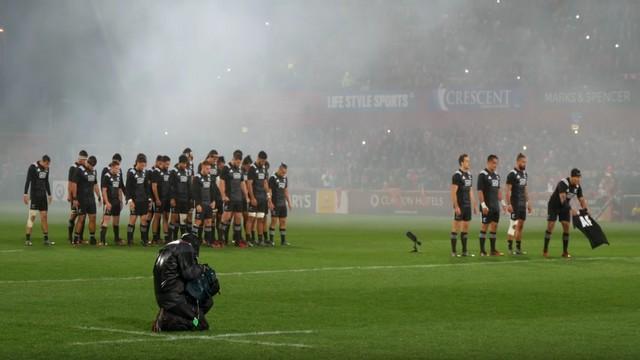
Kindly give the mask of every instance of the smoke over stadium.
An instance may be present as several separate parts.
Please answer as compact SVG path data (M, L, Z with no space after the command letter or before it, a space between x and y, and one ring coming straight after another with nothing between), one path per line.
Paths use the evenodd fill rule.
M233 290L213 308L211 341L229 346L224 337L266 336L264 343L281 341L287 352L268 353L266 357L335 357L336 353L352 358L469 357L475 341L454 350L460 329L469 329L465 336L474 337L480 326L466 323L458 314L486 310L468 302L461 311L447 284L461 282L487 297L484 281L496 286L509 282L502 305L523 324L495 325L496 331L531 337L524 354L511 345L481 353L478 357L549 357L532 339L539 335L543 344L554 343L540 334L560 332L570 346L569 358L604 356L598 344L582 342L588 331L601 333L603 324L616 322L615 309L634 305L597 297L606 292L618 299L632 298L620 273L637 274L637 223L640 217L640 4L635 0L233 0L84 0L0 0L0 214L0 266L17 269L0 277L0 299L20 306L22 295L39 295L26 284L63 280L67 291L89 298L100 295L98 289L88 293L65 281L131 277L145 286L116 285L105 298L141 298L126 314L110 314L114 318L148 320L157 310L148 278L151 263L163 243L194 233L189 245L202 244L199 261L210 263ZM72 169L96 157L96 199L103 197L101 169L109 173L114 152L122 156L111 181L122 201L119 231L109 227L106 243L127 245L126 236L133 236L132 248L111 246L102 255L87 250L91 228L98 241L105 216L118 217L99 200L80 225L75 217L83 206L75 180L87 178L86 196L94 197L91 168L79 175ZM523 304L540 293L545 280L554 291L572 297L589 286L590 296L602 300L605 322L585 324L581 316L598 311L578 303L576 312L560 304L574 325L564 333L530 312L519 318L515 297ZM87 324L89 339L75 341L89 356L104 355L93 346L100 336L143 330L94 315ZM353 328L363 327L363 336L388 341L390 334L382 326L414 336L425 332L445 334L427 341L431 350L399 340L386 347L354 337ZM252 309L284 299L266 319L252 313L259 324L248 327L228 315L230 298ZM380 308L381 320L356 316L364 310L378 314L380 304L362 304L377 285L410 299L403 314L399 300L382 297L395 307ZM469 269L494 262L482 262L485 255L511 274L507 281L489 280ZM619 357L638 357L638 350L622 340L634 331L622 325L609 341L620 349ZM41 245L39 216L48 214L48 225L43 239L56 241L55 255L28 252ZM570 250L588 276L539 261L568 259ZM260 340L246 354L224 347L221 356L254 358L261 355ZM382 284L371 284L364 273L387 267L394 270L380 276ZM290 283L303 289L322 277L301 299L281 284ZM354 326L349 329L331 314L327 301L346 306L335 311ZM355 293L329 299L321 286ZM440 329L417 326L410 313L424 325L440 315ZM0 352L10 358L29 345L21 343ZM117 256L125 257L111 275L95 267L109 267ZM308 318L288 315L313 302ZM406 252L421 241L423 253L409 259ZM172 202L174 192L184 192L184 210ZM444 309L442 313L422 312L419 302ZM53 355L83 357L66 348L56 348ZM441 297L424 302L419 292L426 289ZM253 194L255 183L263 184L263 203ZM66 323L64 335L87 332ZM165 199L155 199L164 178L167 182ZM254 248L241 255L234 253L241 243ZM265 284L235 275L265 276ZM203 165L211 167L211 180L199 172ZM96 229L83 223L97 213ZM571 292L563 290L564 278L572 280ZM196 175L200 175L196 196L191 193ZM469 267L455 266L477 255ZM34 312L48 305L40 303L27 309ZM159 171L149 180L145 176L153 167ZM151 224L157 206L162 218ZM237 194L242 206L229 205ZM548 312L542 317L559 318L557 313ZM533 265L542 277L531 276ZM524 290L521 280L534 285ZM327 277L335 269L338 280ZM330 351L319 344L335 344ZM41 270L26 276L30 267ZM52 304L65 303L61 295Z

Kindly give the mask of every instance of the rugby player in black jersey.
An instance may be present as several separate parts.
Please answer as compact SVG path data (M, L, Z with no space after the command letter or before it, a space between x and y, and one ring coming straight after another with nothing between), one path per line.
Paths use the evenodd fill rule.
M151 207L151 190L150 181L146 169L147 159L144 154L138 154L135 161L134 166L127 171L126 186L126 202L130 211L129 221L127 229L127 243L129 246L133 245L134 232L137 219L140 218L140 223L141 241L143 246L148 246L148 213Z
M576 198L581 209L588 212L588 207L587 202L583 195L581 184L581 173L579 169L575 168L571 170L570 176L561 180L556 187L548 202L548 209L547 228L545 233L544 242L543 256L548 258L548 247L555 225L556 221L560 220L563 230L563 248L562 257L567 258L572 258L568 251L569 239L569 227L572 215L578 214L578 211L572 208L571 201Z
M487 256L485 245L487 230L489 231L490 251L490 256L500 256L505 255L496 249L497 228L500 217L500 212L506 208L502 204L502 194L500 190L501 182L500 176L496 171L499 159L496 155L490 154L487 159L487 166L478 176L477 188L481 214L481 228L479 236L480 244L480 256Z
M56 244L49 240L48 231L48 207L52 200L49 178L49 169L51 161L49 155L44 155L41 159L30 165L28 169L25 183L23 200L25 205L29 205L29 210L25 233L25 246L32 246L31 236L32 232L32 228L37 215L40 215L41 228L43 233L44 244L48 246Z
M221 239L223 243L227 242L226 230L229 228L231 220L233 220L233 239L237 247L246 247L247 245L242 238L242 214L244 207L243 200L248 198L244 175L241 168L241 164L243 159L243 153L239 150L234 151L232 160L227 164L223 168L220 175L221 180L219 185L221 194L223 200L224 212L222 217L221 234L223 238Z
M90 245L96 245L96 239L95 235L96 227L96 215L97 211L96 200L96 196L98 199L98 203L101 203L101 193L98 184L98 178L96 168L97 160L94 156L90 156L87 160L85 164L78 167L75 174L76 191L74 193L73 200L78 210L78 220L76 224L76 229L73 241L74 245L78 245L81 243L80 236L81 229L84 223L85 218L88 217L89 221Z
M203 228L205 241L209 246L213 246L213 238L212 223L213 213L216 206L216 201L218 189L210 172L211 164L206 160L199 165L200 172L193 177L191 192L194 202L196 212L195 221L195 226L198 230ZM202 237L198 239L202 242Z
M518 153L516 160L516 165L509 173L506 180L506 186L504 199L507 205L507 212L510 213L510 229L512 233L508 242L508 248L512 255L523 255L527 253L522 248L522 236L524 223L528 214L532 213L532 207L529 201L528 192L528 175L526 171L527 158L523 153ZM516 243L516 247L513 251L513 242L512 237Z
M170 172L170 191L171 221L169 230L170 242L179 238L178 233L179 229L183 235L192 230L187 228L187 218L189 210L189 204L191 201L191 177L188 170L189 160L185 154L179 156L179 162Z
M153 235L152 241L155 245L160 243L160 227L162 222L162 228L164 235L164 241L166 244L169 240L169 227L168 222L170 211L170 205L169 192L170 188L169 183L170 177L169 173L170 159L167 155L161 155L153 170L150 180L152 189L153 207L152 231Z
M265 230L265 217L268 210L268 206L267 191L269 187L268 182L269 177L268 172L265 167L265 163L267 160L267 155L265 151L260 151L256 161L250 166L247 177L247 188L250 201L248 224L248 230L250 234L250 240L260 246L264 245L265 239L263 235ZM257 242L256 243L255 233L256 229L258 234Z
M123 243L119 236L119 227L120 215L122 207L122 201L124 194L124 183L119 160L112 160L108 167L108 171L103 174L101 180L102 197L104 201L104 208L103 217L101 225L100 238L100 245L107 245L106 237L108 225L111 221L114 235L114 243L120 245Z
M78 158L76 162L69 167L68 174L67 200L70 204L71 211L68 222L68 241L72 244L75 227L77 215L77 208L73 206L72 196L75 191L76 184L75 183L75 174L76 170L79 166L84 165L88 157L88 153L84 150L81 150L78 155ZM81 240L83 235L81 231Z
M286 240L288 211L291 211L292 205L288 189L288 180L287 176L288 168L287 164L281 163L278 169L269 179L268 184L269 188L267 197L268 201L268 205L271 210L271 221L269 229L269 245L274 246L275 227L278 225L280 236L280 242L281 246L287 246L291 244Z
M475 196L471 190L473 181L472 174L469 172L470 168L470 159L467 154L463 154L458 157L459 169L452 175L452 183L450 188L451 200L454 212L454 217L450 236L451 244L451 257L459 256L457 252L457 238L459 232L462 245L462 256L469 256L467 246L469 222L471 221L472 211L476 215L477 211Z

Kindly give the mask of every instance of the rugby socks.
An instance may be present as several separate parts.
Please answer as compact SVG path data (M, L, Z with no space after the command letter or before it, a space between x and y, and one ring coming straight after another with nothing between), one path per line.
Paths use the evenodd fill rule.
M563 239L562 237L563 245L563 252L566 253L568 252L569 237L569 233L563 233Z
M496 240L497 242L496 232L490 232L489 235L491 251L494 252L496 252Z
M457 232L451 232L450 235L451 246L451 250L454 254L456 252L457 236Z
M131 225L130 223L127 227L127 242L130 247L132 245L134 236L135 224Z
M225 242L228 242L230 230L231 228L230 224L227 224L226 228L225 229Z
M229 226L229 224L227 223L221 223L220 228L220 240L226 243L227 243L228 239L227 237Z
M192 234L197 236L197 237L200 241L202 238L203 228L196 225L193 225L191 229L192 230Z
M96 241L95 232L90 232L90 244L92 245L96 245Z
M205 240L207 244L211 245L213 240L212 235L212 227L210 226L205 226L204 230L204 234Z
M486 232L484 231L480 231L479 235L480 249L481 253L486 253L485 245L486 241Z
M544 241L544 252L547 252L548 250L549 243L551 238L551 231L550 233L547 229L545 232Z
M286 242L286 229L282 228L280 230L280 235L281 245L284 245Z
M268 233L269 239L269 240L272 244L274 241L275 232L275 228L270 228Z
M513 250L513 240L508 240L508 249L509 251Z
M259 234L258 235L258 244L263 244L264 240L264 237L262 233L261 233Z
M174 240L173 239L176 237L175 234L176 228L174 224L172 223L170 223L169 228L169 232L168 234L169 238L169 242Z
M141 239L144 246L145 244L145 247L148 243L148 236L149 232L148 225L141 225L140 227Z
M81 225L80 236L80 237L81 242L84 238L85 221L84 219Z
M255 242L256 237L255 233L256 235L255 231L251 231L250 237L250 241Z
M106 240L107 226L103 225L100 230L100 243L104 245L105 243L106 245Z
M521 250L521 242L522 244L521 240L516 240L516 248L517 250Z
M212 242L217 241L216 236L216 234L217 224L212 224L211 228L212 228L211 238Z
M74 230L75 219L69 219L68 222L68 240L71 242L73 240L73 236Z
M80 242L80 234L76 231L75 230L73 240L73 244L79 244Z
M180 234L183 235L186 233L187 233L187 228L188 230L187 226L189 225L185 224L180 224L179 228L180 230ZM177 231L176 234L177 235ZM175 237L177 238L177 236Z
M233 229L233 240L236 241L241 241L242 239L242 226L239 224L234 224Z
M462 246L462 252L465 253L467 252L467 248L468 234L467 232L461 232L460 234Z
M119 233L119 229L120 231L119 225L113 225L114 238L114 242L119 242L120 240Z
M265 240L269 238L268 231L265 230L262 235L263 235L263 240Z
M153 234L153 242L158 243L159 243L160 239L160 232L158 231L154 231Z
M46 243L49 239L48 236L48 232L44 232L43 235L43 239Z
M31 234L25 234L26 241L30 241L31 237Z
M167 243L169 242L169 233L170 232L166 231L164 233L164 242Z

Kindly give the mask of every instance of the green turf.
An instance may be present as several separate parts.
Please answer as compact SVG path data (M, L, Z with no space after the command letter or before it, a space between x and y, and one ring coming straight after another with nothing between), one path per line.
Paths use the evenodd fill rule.
M592 251L583 237L574 231L570 248L575 258L569 262L558 257L561 250L558 235L552 240L552 260L541 259L543 222L533 219L527 223L525 241L529 256L494 258L449 258L449 221L444 219L322 216L292 217L288 230L292 248L203 250L200 261L211 264L221 275L222 292L209 316L213 329L205 333L176 335L211 335L271 331L311 330L311 333L245 336L213 339L171 339L149 336L149 328L156 311L150 275L157 248L70 248L64 239L65 229L62 216L53 216L52 236L58 243L54 248L44 248L36 229L33 248L22 247L23 217L6 216L0 224L0 359L127 358L143 359L228 358L280 359L285 358L383 358L577 359L581 358L640 359L640 246L636 224L604 224L612 245ZM424 241L421 254L409 254L410 244L403 234L410 228ZM477 224L473 222L471 248L477 252ZM139 332L130 334L85 329L89 327ZM263 270L309 269L305 271L259 272ZM40 280L80 279L85 281L45 282ZM308 345L304 347L274 346L283 343ZM105 341L104 344L77 345L73 343Z

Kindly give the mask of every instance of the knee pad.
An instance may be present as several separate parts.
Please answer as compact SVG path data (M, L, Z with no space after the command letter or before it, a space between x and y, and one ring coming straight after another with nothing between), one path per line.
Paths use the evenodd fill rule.
M260 212L256 213L256 218L260 219L264 219L265 215L265 213L263 212Z
M28 227L32 227L34 223L34 221L38 212L37 210L29 210L27 224Z
M509 228L507 233L509 234L507 235L514 236L515 234L517 223L517 221L515 220L510 220Z
M185 225L186 224L187 214L179 214L179 220L181 225Z

